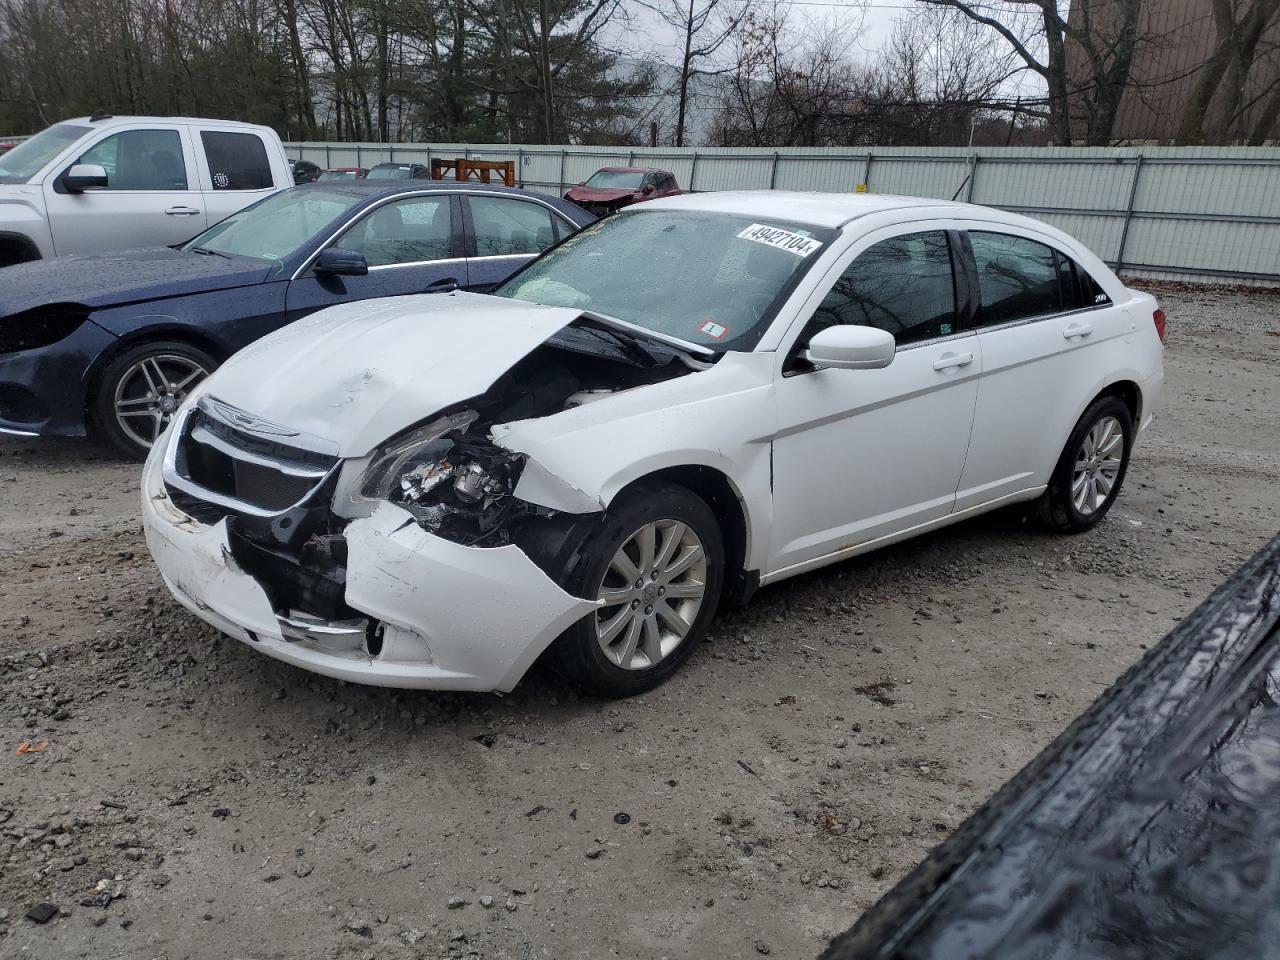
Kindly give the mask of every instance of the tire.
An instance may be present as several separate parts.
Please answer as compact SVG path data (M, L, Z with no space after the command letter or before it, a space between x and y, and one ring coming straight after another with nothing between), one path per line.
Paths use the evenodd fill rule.
M0 237L0 268L35 261L41 259L39 252L33 245L24 240L17 239L11 236Z
M1046 528L1058 533L1077 533L1090 529L1103 519L1113 504L1122 486L1129 462L1133 439L1132 416L1126 404L1117 397L1107 396L1095 400L1077 422L1050 479L1050 484L1035 504L1037 517Z
M587 536L561 581L575 597L619 597L619 603L608 604L574 624L556 641L561 667L570 679L594 695L610 698L627 697L653 689L675 672L692 652L717 610L724 578L724 541L716 517L704 501L686 488L668 483L654 483L636 487L613 502L599 527ZM629 576L625 583L618 569L620 550L625 552L643 585L637 588ZM644 529L653 530L653 563L646 567L642 546ZM665 567L679 571L663 576L663 560L669 544L671 556ZM681 636L677 620L689 625ZM695 546L701 546L701 560L696 557ZM701 590L695 606L693 595Z
M181 341L154 341L137 345L116 356L106 365L98 379L92 407L93 420L98 433L123 455L132 459L143 460L153 444L189 391L217 368L217 361L205 351Z

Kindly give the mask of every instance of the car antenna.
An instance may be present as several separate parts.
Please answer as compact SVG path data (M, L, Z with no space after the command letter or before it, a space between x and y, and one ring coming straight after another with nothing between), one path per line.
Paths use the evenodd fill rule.
M112 118L112 115L104 113L95 113L89 117L89 122L97 122Z

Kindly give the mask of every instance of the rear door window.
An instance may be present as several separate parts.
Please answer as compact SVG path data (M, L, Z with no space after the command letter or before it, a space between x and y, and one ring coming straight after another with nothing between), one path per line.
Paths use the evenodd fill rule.
M96 144L79 158L79 163L103 166L109 180L106 190L125 191L184 191L188 189L188 180L181 134L176 130L155 129L123 131L108 137Z
M968 234L978 278L980 298L977 326L984 327L1056 313L1064 309L1060 290L1059 271L1054 250L1046 245L1023 237L986 231L973 231Z
M501 197L473 196L467 198L470 203L477 257L496 256L535 255L552 246L557 240L557 228L550 210L546 207L532 202Z
M208 165L213 189L217 191L271 189L273 185L271 166L262 138L255 134L218 131L201 131L201 139Z

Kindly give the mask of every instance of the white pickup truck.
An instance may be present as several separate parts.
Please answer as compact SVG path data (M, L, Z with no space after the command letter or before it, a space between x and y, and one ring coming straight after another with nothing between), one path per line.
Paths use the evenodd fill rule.
M278 135L268 127L225 121L182 118L92 116L55 124L0 156L0 266L61 255L106 252L135 247L171 245L185 241L258 199L294 185L290 164Z

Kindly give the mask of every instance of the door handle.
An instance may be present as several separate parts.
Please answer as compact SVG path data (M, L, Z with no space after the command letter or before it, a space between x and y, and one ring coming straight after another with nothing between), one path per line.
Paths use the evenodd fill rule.
M199 210L188 206L176 206L165 209L164 214L172 216L190 216L197 215L201 212Z
M459 284L456 278L449 277L435 281L427 286L424 292L429 293L439 293L450 292L459 289Z
M973 353L966 353L964 354L945 354L933 363L933 369L936 371L944 371L952 369L965 367L973 362L974 358Z
M1070 340L1089 336L1093 331L1092 325L1087 324L1072 324L1063 329L1063 338Z

